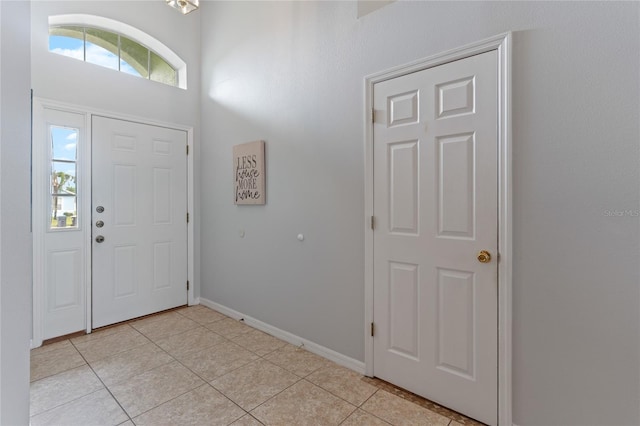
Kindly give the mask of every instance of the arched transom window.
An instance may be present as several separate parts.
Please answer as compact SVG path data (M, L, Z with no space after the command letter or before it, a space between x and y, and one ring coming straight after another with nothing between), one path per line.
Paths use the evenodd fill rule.
M186 64L173 52L163 44L142 31L123 23L106 18L90 15L59 15L49 17L49 51L161 83L186 89Z

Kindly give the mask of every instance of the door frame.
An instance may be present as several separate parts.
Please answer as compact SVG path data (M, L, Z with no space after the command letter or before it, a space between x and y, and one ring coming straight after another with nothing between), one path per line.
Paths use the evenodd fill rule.
M92 287L91 274L92 262L91 215L91 181L92 173L91 154L92 116L98 116L179 130L187 132L187 144L189 152L187 156L187 209L191 217L187 225L187 279L190 284L187 294L187 305L197 304L195 296L195 274L194 257L195 253L194 210L194 127L110 111L102 110L34 96L33 100L34 112L33 123L35 139L47 136L42 132L45 108L85 116L85 131L87 144L79 161L83 161L80 177L84 183L86 195L81 201L80 210L83 216L83 234L84 243L82 249L84 250L86 262L83 266L83 277L85 281L85 332L92 333ZM31 349L41 346L43 342L44 317L43 313L44 303L45 250L44 237L45 229L36 225L41 221L37 215L46 207L46 198L38 195L42 192L38 187L42 181L44 172L42 167L46 166L44 158L33 158L32 182L33 190L32 212L33 230L33 310L32 314L33 328L31 343Z
M495 50L498 54L498 225L498 348L498 425L512 425L512 221L512 134L511 113L511 66L512 32L501 34L458 48L450 50L407 64L370 75L365 77L365 129L365 209L364 213L365 237L365 376L374 376L374 340L371 334L371 326L374 316L374 241L371 219L374 213L373 118L373 90L376 83L399 77L447 63Z

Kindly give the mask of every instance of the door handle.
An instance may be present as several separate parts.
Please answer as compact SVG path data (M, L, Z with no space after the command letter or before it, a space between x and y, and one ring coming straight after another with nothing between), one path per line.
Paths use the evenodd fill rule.
M104 236L100 235L98 235L95 239L95 240L97 243L101 243L105 240Z
M488 251L484 250L480 251L477 257L478 261L482 263L489 263L491 260L491 255Z
M101 228L104 226L104 222L102 220L98 220L96 223L96 227Z

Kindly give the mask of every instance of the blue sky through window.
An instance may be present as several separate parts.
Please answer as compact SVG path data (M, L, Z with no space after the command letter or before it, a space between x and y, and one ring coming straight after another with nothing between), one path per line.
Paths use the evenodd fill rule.
M65 184L59 191L63 193L67 192L75 193L76 162L77 158L77 146L78 130L76 129L53 126L50 129L51 134L52 152L52 173L62 172L72 177ZM65 160L74 162L55 161L57 160Z
M91 42L87 42L86 47L86 59L85 56L84 41L76 38L56 35L49 35L49 51L61 55L81 60L108 68L118 70L118 55L114 54L107 50ZM135 69L120 57L120 70L128 74L136 76L142 76Z
M65 160L76 161L77 142L78 130L76 129L66 128L53 126L51 127L52 147L53 151L52 154L52 158L58 160Z
M72 57L77 59L84 60L83 44L83 40L78 39L69 37L61 36L57 36L49 35L49 51L66 56Z

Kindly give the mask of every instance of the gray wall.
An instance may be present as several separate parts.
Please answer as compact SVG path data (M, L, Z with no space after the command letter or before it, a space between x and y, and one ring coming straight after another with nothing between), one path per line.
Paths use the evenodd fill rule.
M30 48L30 3L26 1L16 2L0 1L0 50L2 58L0 64L0 337L0 425L23 425L29 423L29 350L31 331L31 249L30 216L30 70L29 52Z
M364 359L364 223L363 78L367 75L507 31L514 31L513 74L514 266L514 422L520 425L627 425L639 423L640 308L639 277L639 100L640 4L603 2L411 2L399 1L358 19L356 2L206 2L202 7L202 126L202 264L202 296L357 359ZM231 145L259 139L267 141L267 205L235 207L232 201ZM304 242L295 240L298 233L306 234Z

